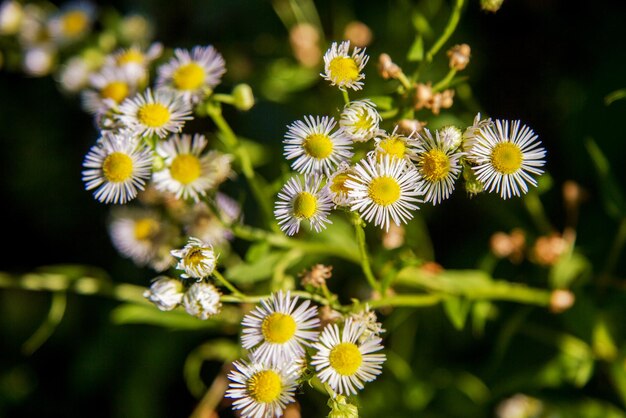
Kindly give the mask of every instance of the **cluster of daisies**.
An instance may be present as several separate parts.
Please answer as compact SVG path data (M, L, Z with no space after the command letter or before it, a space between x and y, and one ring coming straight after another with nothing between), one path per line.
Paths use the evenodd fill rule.
M374 380L381 372L386 355L379 353L382 349L380 334L383 330L374 313L368 310L347 316L339 323L329 323L319 333L320 323L318 309L307 300L302 302L288 292L279 291L267 299L245 316L242 322L242 347L248 350L248 359L234 362L234 370L228 375L231 382L226 396L233 399L233 407L245 418L257 418L280 417L289 403L295 402L295 392L302 383L316 377L322 383L327 385L335 396L356 395L358 391L364 388L364 383Z
M284 140L284 155L297 175L289 179L279 193L275 208L275 215L282 230L289 235L297 234L303 221L307 221L311 229L320 232L330 222L328 218L332 209L341 208L356 212L366 221L387 230L392 222L398 226L409 221L421 203L439 204L450 197L460 176L464 178L468 191L475 193L483 190L499 193L504 200L527 192L529 185L537 186L535 177L543 173L545 151L532 130L518 121L514 122L476 118L472 125L463 130L452 125L433 132L425 128L408 132L396 126L390 133L381 128L382 118L371 101L366 99L348 102L337 119L330 116L307 116L288 125ZM362 71L369 58L357 47L349 54L349 41L338 44L334 43L324 56L325 70L322 76L344 91L349 88L357 90L362 89L364 75Z

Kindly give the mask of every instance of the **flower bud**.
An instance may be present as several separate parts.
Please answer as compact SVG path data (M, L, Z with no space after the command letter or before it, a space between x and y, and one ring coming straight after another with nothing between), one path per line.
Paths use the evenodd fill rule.
M552 292L550 299L550 310L554 313L561 313L568 309L572 307L575 301L575 295L571 291L563 289L557 289Z
M246 111L252 108L255 104L255 100L253 92L251 88L248 84L237 84L232 91L232 95L234 99L234 105L237 109L242 111Z
M504 0L481 0L481 8L486 11L493 12L497 12L503 4Z
M328 418L359 418L358 409L354 404L347 403L346 396L338 395L334 398L328 400L328 406L332 408L329 414L328 413Z
M154 279L149 289L144 292L143 296L149 300L157 306L157 308L163 311L170 311L177 307L181 302L183 298L183 285L180 280L171 278L166 276L160 276Z
M416 119L401 119L397 125L398 133L405 136L409 136L419 132L426 126L427 122L422 122Z
M379 73L384 79L397 78L402 72L399 66L393 62L388 54L384 53L379 56L379 60L378 67Z
M318 288L322 287L326 282L332 275L333 266L326 266L322 264L316 264L309 270L301 274L301 284L304 286L309 285Z
M344 39L349 40L353 44L358 47L362 48L367 46L371 43L373 36L371 29L364 23L359 21L352 21L346 25L344 32Z
M220 293L215 286L205 282L196 282L191 285L184 295L183 300L183 304L187 313L200 319L205 320L217 314L221 311Z
M456 149L461 145L462 141L462 131L454 126L446 126L439 131L443 143L451 149Z
M447 51L447 55L449 58L449 68L459 71L464 70L469 63L471 50L470 46L467 44L459 44L461 45L456 45Z

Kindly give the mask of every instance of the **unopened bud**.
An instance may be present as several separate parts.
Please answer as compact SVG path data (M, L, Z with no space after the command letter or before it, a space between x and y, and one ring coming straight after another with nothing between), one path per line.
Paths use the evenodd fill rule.
M149 300L157 306L157 308L163 311L170 311L177 307L181 302L183 298L183 285L180 280L164 276L160 276L154 279L149 289L144 292L143 296Z
M366 47L371 43L373 36L372 32L368 26L362 22L358 21L351 21L346 27L344 31L344 39L349 40L353 44L358 47Z
M550 299L550 310L554 313L561 313L567 310L572 307L575 301L575 295L571 291L562 289L557 289L552 292Z
M564 252L568 249L569 243L560 235L555 233L549 236L545 236L539 237L536 241L531 254L531 260L537 264L545 266L550 266L556 264L556 263Z
M301 283L303 286L310 285L317 288L322 287L326 282L332 275L333 266L326 266L322 264L316 264L309 270L301 274Z
M486 11L493 12L497 12L503 4L504 0L481 0L481 8Z
M405 230L403 226L396 225L395 223L391 223L389 229L384 233L382 243L383 243L383 247L389 250L393 249L398 248L403 245L404 242Z
M470 165L464 163L463 168L463 178L465 181L465 187L470 196L473 196L480 193L484 191L484 184L478 180L474 171Z
M388 54L384 53L379 56L378 70L380 74L384 79L397 78L402 72L399 66L393 62Z
M433 99L433 94L432 87L430 83L425 84L423 83L418 83L416 86L415 101L416 99L415 105L415 109L418 110L425 107L430 108L430 105Z
M443 143L450 149L454 149L458 148L461 144L462 140L462 134L461 130L454 126L447 126L439 130L440 137Z
M232 91L232 95L234 99L234 106L238 109L242 111L246 111L252 108L255 104L255 100L253 92L251 87L247 84L237 84Z
M219 313L221 309L220 293L215 286L205 282L194 282L184 294L183 301L184 306L187 313L200 319L205 320Z
M357 406L352 404L348 403L346 397L342 395L338 395L334 398L328 400L328 405L331 409L330 413L328 414L328 418L358 418L359 415Z
M405 136L409 136L413 134L418 133L426 126L427 122L421 122L415 119L401 119L397 124L398 133Z
M585 195L584 191L579 184L571 180L567 180L563 185L563 198L566 206L572 208L578 206L584 199Z
M447 51L447 55L449 58L449 67L458 71L464 70L469 63L471 50L470 46L467 44L459 44L461 45L456 45Z

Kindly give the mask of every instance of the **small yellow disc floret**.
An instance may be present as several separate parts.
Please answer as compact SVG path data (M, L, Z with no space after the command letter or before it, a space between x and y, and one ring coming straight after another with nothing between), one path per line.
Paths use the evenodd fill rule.
M516 144L509 142L503 142L497 144L493 149L490 159L495 170L503 174L512 174L518 171L521 167L523 160L523 155L520 148Z
M271 403L279 399L282 389L282 384L280 376L275 372L271 370L265 370L255 373L248 381L247 388L250 395L254 400L260 403Z
M358 370L362 363L362 355L358 348L354 343L348 342L344 342L337 345L330 351L329 358L330 365L338 374L345 376L351 376Z
M350 83L358 80L359 74L359 69L354 59L349 57L340 56L333 59L329 64L328 71L331 80L336 83L341 85Z
M310 156L317 159L322 159L326 158L332 154L333 150L333 143L329 136L321 134L312 134L305 139L303 143L303 147L306 153Z
M105 158L102 167L104 177L110 182L117 183L125 181L132 176L133 170L133 161L131 157L124 153L120 152L113 152Z
M156 128L161 127L169 121L171 116L169 111L165 105L158 103L148 103L139 108L137 115L138 118L141 123L149 127Z
M293 209L294 215L298 218L304 218L308 219L312 217L315 213L317 209L317 198L309 192L301 192L295 197L293 205Z
M401 189L396 179L389 176L381 176L373 179L368 188L368 195L378 206L388 206L398 201L401 195Z
M170 169L170 173L173 179L185 185L187 185L193 182L201 176L201 164L199 158L190 154L181 154L176 156L172 162Z
M442 151L438 149L433 149L423 154L421 162L421 173L424 179L431 182L439 181L447 176L450 168L450 164L449 157Z
M204 84L206 78L206 74L202 66L194 62L190 62L190 63L182 65L174 71L173 77L173 83L176 88L180 90L196 90Z
M263 321L261 327L262 334L267 342L281 344L287 342L295 335L296 329L296 323L292 316L278 312L274 312L266 317Z

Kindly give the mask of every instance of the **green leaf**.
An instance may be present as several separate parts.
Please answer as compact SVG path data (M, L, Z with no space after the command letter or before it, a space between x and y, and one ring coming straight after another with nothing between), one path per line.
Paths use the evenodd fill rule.
M164 312L151 305L124 304L117 307L112 311L111 316L112 321L116 324L146 324L160 326L167 328L192 330L197 329L218 328L222 326L222 318L229 317L223 313L217 316L208 320L201 320L189 315L183 310L176 310Z
M239 146L245 150L250 158L250 161L253 167L257 167L266 164L271 161L271 155L268 148L251 139L243 138L238 136L239 142Z
M619 89L605 96L604 101L607 106L612 104L613 102L626 98L626 89Z
M622 405L626 408L626 358L622 355L618 360L613 362L610 366L609 370L613 385L616 391L620 398Z
M377 107L379 111L384 111L389 110L393 108L393 98L389 96L371 96L373 97L369 97L369 98Z
M275 60L269 67L264 80L261 85L261 91L264 96L270 100L281 102L287 100L290 95L296 92L304 90L310 87L319 80L319 72L313 69L300 66L290 60L284 59Z
M444 300L443 304L444 310L452 324L457 330L462 330L466 322L471 306L471 302L466 299L458 297L451 297Z
M605 208L608 214L616 219L620 219L626 215L626 204L620 188L611 173L610 164L608 160L596 143L591 137L586 140L586 146L597 173L600 188Z
M354 229L351 223L341 216L337 214L335 215L331 215L330 219L332 222L325 230L311 237L311 240L325 242L341 249L345 254L349 255L355 260L359 260L360 258L359 248L356 242Z
M592 266L588 259L578 253L572 253L572 255L561 257L558 261L550 270L549 275L549 282L551 287L557 289L570 288L576 280L582 281L589 277L592 270Z
M285 255L285 251L267 253L254 262L246 263L242 263L229 268L225 274L228 279L238 284L248 283L252 283L267 279L269 279L272 275L275 267Z
M423 60L424 56L424 48L423 39L421 35L417 35L412 45L407 54L407 60L413 62L418 62Z

